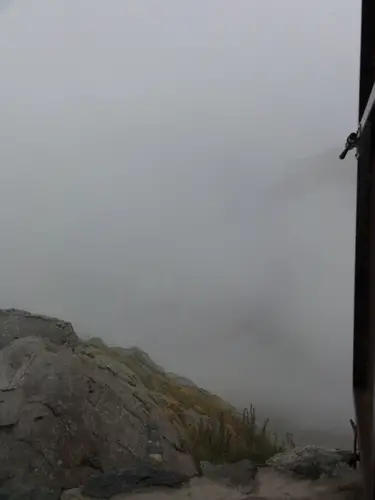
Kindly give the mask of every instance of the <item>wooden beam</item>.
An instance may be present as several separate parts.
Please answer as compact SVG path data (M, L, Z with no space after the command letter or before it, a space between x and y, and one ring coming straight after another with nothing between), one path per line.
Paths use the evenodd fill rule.
M362 0L361 49L360 72L358 146L359 153L357 177L356 245L355 270L354 325L353 362L353 387L361 461L361 466L366 487L366 500L375 500L375 427L374 423L375 411L374 391L375 387L375 224L375 113L374 108L375 94L374 87L375 37L375 2L371 0Z

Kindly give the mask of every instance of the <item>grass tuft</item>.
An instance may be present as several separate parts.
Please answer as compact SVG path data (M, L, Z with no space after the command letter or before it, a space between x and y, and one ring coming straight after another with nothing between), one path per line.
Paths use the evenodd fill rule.
M258 465L264 464L266 460L275 454L285 450L285 444L279 442L277 436L268 430L269 420L264 421L262 425L257 424L255 408L251 405L249 409L244 409L242 415L233 415L229 417L223 412L217 417L201 419L196 426L190 425L186 433L185 448L194 458L197 465L202 461L207 461L218 464L223 463L232 463L244 459L248 459Z

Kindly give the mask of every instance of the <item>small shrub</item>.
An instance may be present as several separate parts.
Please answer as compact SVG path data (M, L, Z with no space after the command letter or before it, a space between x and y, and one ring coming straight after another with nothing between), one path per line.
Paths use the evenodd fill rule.
M284 450L284 444L278 442L277 436L268 431L269 420L266 420L260 427L256 420L255 408L251 406L243 411L242 415L228 414L222 412L218 417L213 416L205 419L201 419L197 425L188 427L184 444L186 449L193 457L197 464L202 461L208 461L214 463L230 463L244 459L248 459L257 464L264 464L266 460L275 454Z

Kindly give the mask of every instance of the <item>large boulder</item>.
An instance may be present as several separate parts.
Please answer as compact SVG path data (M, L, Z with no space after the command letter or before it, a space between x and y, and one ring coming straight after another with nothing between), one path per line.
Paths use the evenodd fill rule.
M89 491L108 489L108 481L116 477L116 494L129 487L129 476L135 485L140 481L152 483L152 478L163 478L163 485L177 486L196 474L194 460L182 450L179 434L143 383L127 365L105 353L94 355L91 349L78 340L70 324L31 315L22 311L0 311L0 380L0 499L26 498L51 499L58 498L62 490L84 486ZM29 491L29 496L22 496L22 491ZM21 491L19 498L14 494Z
M348 464L351 460L352 456L351 452L335 449L330 449L314 446L306 446L293 449L289 452L279 453L267 461L267 466L260 468L257 474L251 498L260 498L264 500L278 500L282 498L287 498L291 500L362 500L364 496L362 480L360 470L351 468Z
M267 464L271 466L275 469L282 472L289 472L310 479L317 479L323 476L331 477L336 475L341 472L342 468L348 469L353 457L353 452L336 449L328 449L312 445L308 446L295 448L287 452L277 454L268 460Z
M201 460L235 460L246 456L250 427L253 434L253 413L239 414L237 409L183 377L167 372L140 349L109 346L99 338L83 341L78 338L71 324L63 321L13 309L0 311L0 500L56 500L62 498L109 498L114 495L129 495L134 490L159 486L176 488L195 476ZM245 459L238 464L206 467L204 481L225 483L220 486L227 490L229 485L248 491L248 486L252 484L255 468ZM255 444L268 453L277 448L264 440L263 430Z

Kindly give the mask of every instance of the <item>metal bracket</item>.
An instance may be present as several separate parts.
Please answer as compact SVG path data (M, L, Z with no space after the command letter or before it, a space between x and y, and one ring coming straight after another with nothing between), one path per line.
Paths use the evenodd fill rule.
M357 148L356 154L355 155L358 160L359 156L358 145L360 135L358 130L358 132L353 132L347 137L345 147L339 157L342 160L346 158L348 152L353 149Z

